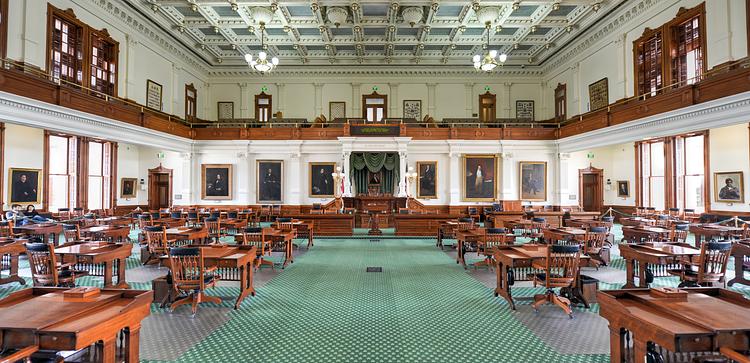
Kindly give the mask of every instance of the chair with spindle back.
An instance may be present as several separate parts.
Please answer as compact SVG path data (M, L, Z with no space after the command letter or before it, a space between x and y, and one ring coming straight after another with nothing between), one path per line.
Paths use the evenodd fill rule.
M193 317L197 312L198 304L205 302L211 302L219 305L221 301L220 297L210 296L205 294L206 289L213 287L219 281L219 275L215 273L217 266L205 267L203 252L203 248L191 247L173 247L168 249L168 256L173 290L177 294L183 294L183 296L175 301L170 305L170 310L173 311L178 307L185 304L191 304Z
M168 248L176 243L176 239L168 239L165 226L146 226L143 230L147 246L146 249L149 254L148 259L145 260L144 265L148 263L155 258L158 260L159 256L166 254Z
M75 287L75 280L80 277L87 274L82 271L77 271L73 269L74 263L59 263L56 257L54 244L50 243L40 243L41 239L36 238L33 242L25 244L34 286L71 287Z
M220 218L207 217L209 218L204 219L204 224L208 231L208 237L209 239L213 238L217 243L220 242L220 238L226 235L225 231L223 229Z
M481 240L477 243L477 254L485 257L484 261L480 262L474 264L475 268L479 265L487 265L491 270L494 265L493 262L493 257L496 247L511 245L514 243L514 236L508 234L507 228L485 228L485 234Z
M282 212L282 208L280 204L278 205L272 205L271 208L271 217L277 217L281 216Z
M262 222L265 218L265 222L266 221L270 220L271 216L271 206L269 205L261 205L261 206L259 217Z
M70 220L71 218L71 213L70 208L58 208L58 215L61 220Z
M467 207L467 212L468 216L478 223L480 220L480 215L478 209L475 207Z
M323 214L323 210L322 205L321 203L313 203L310 212L310 214Z
M263 256L270 255L272 249L271 240L266 237L265 230L260 227L247 227L242 230L240 244L250 246L255 246L257 257L255 261L255 268L256 270L264 264L270 265L273 271L274 263L270 260L264 259Z
M191 226L194 226L200 223L200 219L199 214L196 210L189 210L187 214L187 224Z
M585 234L584 243L584 249L583 253L590 256L597 269L601 265L607 266L609 258L609 248L606 243L607 241L608 231L606 227L591 227Z
M170 218L173 219L182 219L182 212L180 211L173 211L171 212L170 213Z
M292 239L294 240L298 238L295 225L293 222L292 218L286 217L280 217L276 219L276 228L285 232L291 232L293 235ZM295 248L299 248L299 244L293 243Z
M84 215L84 209L80 207L74 207L72 213L71 217L80 217Z
M81 237L80 226L77 224L63 224L63 232L66 244L67 243L85 241L90 241L91 237Z
M669 237L669 242L686 242L687 240L689 229L689 224L674 224L670 230Z
M679 287L687 287L712 286L716 283L722 283L726 288L726 271L732 248L732 242L704 242L701 246L701 253L696 264L687 260L682 262L684 268L667 271L672 275L680 277L681 281Z
M549 227L549 226L545 218L541 217L532 217L530 226L528 232L526 233L527 237L534 239L541 240L544 236L543 230Z
M138 221L138 225L139 229L143 230L148 226L152 226L153 222L151 218L151 214L143 213L138 215L137 219Z
M219 219L221 218L221 211L215 210L211 212L210 213L208 218L212 218Z
M546 288L546 293L535 295L532 306L536 312L540 306L547 303L551 303L560 307L568 314L572 320L573 314L570 300L557 294L554 290L556 288L571 288L575 287L578 278L580 261L580 245L550 245L547 249L547 256L544 262L533 262L532 267L543 272L538 273L533 276L533 286L542 285Z
M14 221L12 220L7 220L5 221L0 221L0 237L14 237L15 235L13 231L14 225Z
M679 219L682 217L682 213L680 208L669 208L668 210L668 214L671 220L672 219Z

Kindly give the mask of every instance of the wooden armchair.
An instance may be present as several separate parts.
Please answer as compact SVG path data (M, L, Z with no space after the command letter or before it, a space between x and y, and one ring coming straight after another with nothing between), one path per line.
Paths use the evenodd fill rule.
M670 230L669 237L669 242L686 242L688 236L689 228L689 224L677 224L672 226Z
M9 220L5 221L0 221L0 237L11 237L11 239L15 235L13 231L14 225L14 221L12 220Z
M601 265L607 266L609 262L609 246L607 245L608 229L605 227L591 227L587 232L585 236L584 253L590 257L594 263L597 269Z
M25 245L31 271L34 286L71 287L75 287L75 280L80 277L88 274L84 271L77 271L72 268L76 263L61 263L57 261L54 244L50 243L26 243Z
M271 206L269 205L261 205L260 213L259 217L261 222L262 221L263 221L265 217L265 221L269 221L271 218Z
M195 210L189 210L187 214L187 224L190 226L195 226L200 223L200 217L199 213Z
M671 223L669 215L663 214L658 214L660 215L656 215L656 221L655 225L658 227L666 228L670 228L669 227Z
M323 214L323 210L322 205L321 203L313 203L310 212L310 214Z
M474 264L475 268L479 265L486 265L491 269L494 264L493 261L493 256L496 247L501 246L512 245L514 242L515 236L509 234L506 228L485 228L485 234L481 240L477 243L477 254L485 256L485 260Z
M549 226L545 218L541 217L532 217L530 226L528 231L526 231L525 236L534 239L541 240L544 236L543 230L549 227Z
M222 300L218 297L210 296L205 294L206 289L214 286L219 279L219 275L215 273L217 266L207 267L204 266L203 248L187 247L174 247L168 249L169 263L173 289L176 294L183 294L183 296L175 301L170 305L170 310L173 311L178 307L185 304L191 304L193 317L197 312L198 303L209 302L220 304Z
M58 215L61 220L70 220L71 218L71 213L70 208L58 208Z
M85 241L90 241L91 237L81 237L80 226L77 224L63 224L63 232L66 244L67 243Z
M143 214L139 214L137 218L138 222L138 225L139 229L143 230L148 226L152 226L153 222L151 218L151 215L145 213Z
M204 223L208 231L208 237L209 239L213 238L218 244L220 242L220 238L226 235L226 233L222 226L220 218L209 217L209 218L204 219Z
M250 246L255 246L257 257L255 261L255 270L259 269L264 264L270 265L273 271L274 263L270 260L264 259L263 256L270 255L272 251L271 240L266 237L265 230L260 227L247 227L242 230L240 244Z
M732 248L732 242L704 242L701 246L701 252L697 264L689 261L683 261L683 269L669 270L669 274L680 277L681 281L678 287L688 287L711 286L717 283L722 283L726 288L726 281L725 276L729 258Z
M538 312L538 307L544 304L551 303L560 307L568 314L572 320L573 314L570 300L555 293L554 288L571 288L575 287L578 278L580 261L580 245L550 245L547 250L547 258L543 261L536 261L532 263L532 267L543 272L533 275L533 283L535 288L538 284L546 287L546 294L538 294L534 296L534 302L531 306Z
M474 221L478 223L480 220L480 215L477 207L468 207L467 209L467 213L469 217L473 219Z
M146 226L143 230L146 242L146 250L149 254L147 259L143 263L144 265L150 262L154 258L158 259L161 256L167 253L168 248L176 243L176 239L168 239L165 226Z

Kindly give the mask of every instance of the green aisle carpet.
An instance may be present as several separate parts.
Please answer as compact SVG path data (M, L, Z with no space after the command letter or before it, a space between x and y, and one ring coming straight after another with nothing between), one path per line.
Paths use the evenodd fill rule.
M236 361L259 362L586 362L609 362L607 355L561 355L549 348L514 317L504 300L493 297L492 292L468 274L447 255L434 247L434 240L385 240L375 243L365 239L353 240L344 239L332 240L319 239L312 249L261 289L256 297L245 300L240 310L230 312L230 320L181 356L178 362L219 362ZM383 272L366 273L366 267L383 267Z

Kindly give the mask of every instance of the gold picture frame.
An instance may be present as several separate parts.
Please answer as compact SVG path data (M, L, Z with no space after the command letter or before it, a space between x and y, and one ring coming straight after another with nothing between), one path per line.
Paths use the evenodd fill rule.
M138 182L138 178L121 178L120 189L120 198L136 198L137 192ZM127 190L130 193L126 193Z
M520 200L525 201L547 201L547 162L529 161L519 161L519 192ZM540 178L542 183L541 189L539 189ZM540 177L540 172L544 175ZM540 166L542 170L538 170Z
M284 194L284 175L283 160L256 160L256 197L257 203L266 203L270 204L275 203L282 203ZM276 199L276 190L262 190L262 185L267 176L261 173L262 168L267 169L271 169L272 173L278 173L278 196Z
M438 176L437 161L418 161L416 164L417 174L417 178L416 182L417 186L417 199L437 199L438 181ZM422 182L424 174L426 174L429 170L423 170L423 166L432 166L433 176L432 185L432 194L424 193L423 188ZM425 176L429 178L429 175ZM429 179L427 182L430 183Z
M479 154L477 155L467 154L462 157L462 201L491 202L496 200L497 194L497 182L498 160L496 155ZM481 177L481 182L477 177L478 173L467 170L467 166L478 171L481 165L485 166L480 168L484 170ZM474 178L473 184L467 182L467 178ZM490 186L488 186L487 179L488 175L491 179ZM491 195L487 192L491 187ZM491 164L491 170L487 170ZM485 160L492 160L490 163Z
M229 200L233 199L233 164L201 164L201 199L206 200ZM227 180L225 184L221 179Z
M8 179L8 204L20 203L35 204L40 204L42 200L42 169L22 168L9 168ZM24 174L29 182L29 184L22 186L21 183L21 178ZM37 186L34 190L33 186Z
M744 203L744 176L742 171L732 171L730 172L714 172L714 184L713 188L714 192L714 199L716 202L729 203ZM730 186L728 182L731 178L732 181L731 185L738 181L737 186ZM730 193L736 193L737 197L735 198L729 198L735 196Z
M333 198L335 194L335 186L332 174L335 170L336 164L335 162L308 162L308 168L309 172L308 176L309 196L312 198ZM327 189L319 180L317 184L313 184L313 175L320 174L320 169L324 170L324 179L328 182L331 187L331 193L316 194L315 190ZM315 170L319 170L317 174L315 172Z
M627 180L620 180L616 182L617 184L617 196L621 198L626 198L630 197L630 182Z

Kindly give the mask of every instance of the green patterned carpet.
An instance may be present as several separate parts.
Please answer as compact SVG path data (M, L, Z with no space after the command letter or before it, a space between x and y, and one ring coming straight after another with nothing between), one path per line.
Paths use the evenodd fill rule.
M230 312L230 320L180 357L179 362L228 361L276 362L585 362L608 362L608 355L560 355L549 348L515 318L502 299L493 297L492 292L457 266L452 259L435 247L432 240L384 240L376 244L365 240L326 240L320 239L312 250L299 258L295 264L258 291L258 296L245 301L240 310ZM383 267L383 273L365 273L367 266Z

